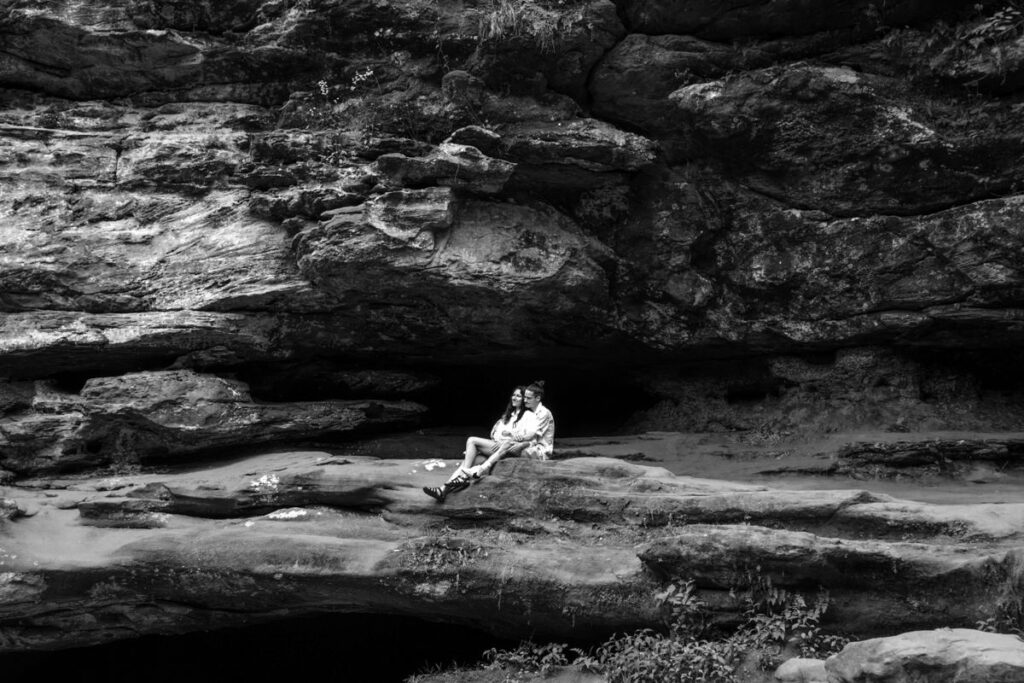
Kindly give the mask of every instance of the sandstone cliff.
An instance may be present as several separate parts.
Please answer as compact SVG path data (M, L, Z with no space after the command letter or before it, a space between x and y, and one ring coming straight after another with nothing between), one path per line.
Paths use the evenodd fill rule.
M1015 508L924 511L868 493L799 501L734 485L695 498L660 474L568 460L552 473L521 462L479 489L495 499L431 510L396 450L373 462L281 465L286 493L264 496L242 480L270 474L262 465L180 480L166 468L337 444L463 420L486 425L511 384L547 375L564 434L676 430L734 434L763 444L854 430L906 433L909 445L860 439L831 467L956 469L964 461L1016 472L1024 423L1020 345L1024 334L1024 20L1014 2L784 2L742 4L676 0L398 1L0 0L0 483L6 483L3 552L23 558L3 569L3 648L55 647L147 632L178 632L233 621L225 605L252 591L241 620L313 608L415 613L429 603L442 617L472 622L502 603L482 587L515 566L517 613L504 612L493 629L518 635L538 624L551 636L653 624L658 579L697 577L710 594L723 589L722 570L739 555L762 553L765 567L797 552L800 571L780 567L780 579L828 584L858 629L893 596L874 593L868 578L839 579L850 561L870 576L893 564L896 595L926 594L947 612L906 600L882 620L888 629L971 624L1000 600L979 576L999 570L998 595L1019 589ZM87 556L57 557L38 545L52 534L78 547L100 527L103 535ZM659 520L686 521L663 535L625 511L627 499ZM608 557L566 580L566 567L599 544ZM986 438L941 438L922 448L914 432L984 432ZM167 610L187 589L197 608ZM322 558L310 568L283 569L306 555ZM582 538L566 557L557 539ZM512 537L527 547L522 555L502 547ZM74 637L53 630L73 622L82 626ZM970 526L991 512L993 529ZM245 539L264 528L266 546ZM442 533L444 519L468 526ZM625 495L622 476L642 489Z

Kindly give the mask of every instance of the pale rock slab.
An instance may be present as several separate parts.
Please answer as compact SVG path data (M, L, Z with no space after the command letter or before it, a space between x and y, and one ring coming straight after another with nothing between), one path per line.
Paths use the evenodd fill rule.
M1024 641L1015 635L991 633L962 628L915 631L894 636L852 643L824 662L831 683L913 683L917 681L932 683L1018 683L1024 679Z

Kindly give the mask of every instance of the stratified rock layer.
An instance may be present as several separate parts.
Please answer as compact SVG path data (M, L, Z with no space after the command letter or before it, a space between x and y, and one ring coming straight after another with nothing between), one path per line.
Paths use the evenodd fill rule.
M662 617L657 594L667 582L694 579L703 599L722 615L739 615L743 604L730 595L766 578L775 586L812 593L823 587L833 595L832 624L861 633L974 623L1020 587L1020 534L1024 505L968 506L952 511L857 491L789 491L670 475L667 471L603 458L581 458L555 462L507 461L491 476L438 504L419 489L448 478L453 461L389 460L296 451L258 457L187 473L123 475L101 479L36 480L27 488L6 488L5 496L22 514L2 521L3 600L0 604L0 645L7 650L64 647L147 633L170 633L320 611L382 612L460 623L507 636L589 638L656 624Z
M450 8L414 2L369 7L333 0L299 4L238 3L217 10L182 5L159 11L138 3L87 11L74 4L12 5L1 29L10 45L0 80L7 89L0 131L0 176L4 182L0 307L17 315L0 334L0 372L27 378L65 371L69 350L85 374L147 368L217 346L230 348L236 363L302 356L311 337L326 354L426 354L420 340L436 340L428 354L443 360L579 356L583 363L617 356L623 345L654 358L829 349L859 344L1013 346L1020 337L1021 277L1018 266L1021 168L1020 108L1002 91L986 100L935 89L904 56L883 57L896 40L917 44L920 30L906 28L885 43L874 36L886 27L955 19L985 36L985 49L973 57L1016 78L1015 35L984 34L987 7L963 18L950 6L905 2L883 8L821 6L677 8L670 2L625 3L623 27L611 2L556 8L528 6L515 27L483 7L470 10L480 32L471 34ZM110 354L89 351L113 324L122 338L160 337L159 345L110 342ZM949 76L969 60L954 42L930 68ZM416 193L446 203L444 218L408 210ZM326 242L339 240L340 222L352 228L344 256L329 257ZM55 315L82 334L19 334L53 329ZM176 317L173 329L147 330L162 314ZM398 301L409 292L421 308Z
M217 450L324 438L380 428L406 428L417 423L425 407L403 401L337 401L270 403L253 401L247 384L189 370L169 370L89 379L79 394L70 394L39 381L35 386L18 386L25 394L6 408L7 415L0 417L0 467L19 473L62 471L114 464L122 466L195 457Z

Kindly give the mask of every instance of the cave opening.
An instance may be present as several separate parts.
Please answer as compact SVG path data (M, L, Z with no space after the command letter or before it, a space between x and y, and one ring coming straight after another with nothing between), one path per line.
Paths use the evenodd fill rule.
M635 380L634 374L622 368L596 367L589 370L543 366L506 366L485 368L461 368L444 373L442 381L421 398L429 408L428 421L433 426L452 426L486 432L504 410L514 387L541 380L545 383L544 404L554 413L558 438L608 435L618 433L633 414L654 404L655 400Z
M321 680L400 682L413 675L456 665L473 666L480 662L486 649L512 649L519 643L467 627L426 621L412 617L374 614L319 614L254 625L175 635L151 635L94 646L59 650L0 654L0 670L5 680L42 680L71 672L80 680L110 683L133 682L143 678L151 683L168 683L245 680Z
M594 367L563 366L496 362L492 364L389 366L385 369L375 369L353 363L321 360L295 367L254 365L238 369L232 375L249 384L254 399L268 402L342 399L353 400L411 400L428 407L421 426L432 429L448 429L460 433L485 435L505 408L513 387L542 379L545 383L544 403L555 415L558 437L597 436L617 433L635 412L649 408L656 401L638 381L636 369L595 363ZM397 390L386 383L397 386L396 373L408 377ZM358 373L366 373L367 378L360 376L361 385L356 385L351 378ZM375 385L373 375L382 378Z

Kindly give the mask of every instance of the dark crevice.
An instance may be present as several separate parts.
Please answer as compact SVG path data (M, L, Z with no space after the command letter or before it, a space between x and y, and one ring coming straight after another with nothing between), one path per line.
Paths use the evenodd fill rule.
M0 50L0 56L4 56L13 61L34 67L38 70L52 77L63 78L69 77L73 73L73 69L59 66L41 61L29 58L23 55L4 50ZM44 92L40 87L38 92Z
M78 373L61 373L51 378L50 382L54 389L60 392L71 394L80 394L86 382L90 379L90 375Z
M904 213L886 213L874 212L860 213L837 210L824 206L817 206L794 202L793 197L782 193L773 193L766 189L757 189L739 180L739 184L745 191L770 201L778 203L787 207L804 211L818 211L826 214L834 220L841 220L855 218L876 218L883 219L887 217L901 219L915 218L923 219L952 210L966 207L983 202L1010 198L1019 195L1016 191L1003 194L994 194L986 192L980 192L972 196L958 198L956 201L935 203L924 211L908 211Z
M399 682L415 674L455 664L473 665L487 648L514 648L516 644L473 629L394 615L322 614L259 625L171 636L148 636L91 647L53 651L0 654L0 667L6 681L39 680L64 677L68 671L77 671L82 680L100 680L110 683L135 683L142 672L149 683L214 682L241 680L319 680Z

